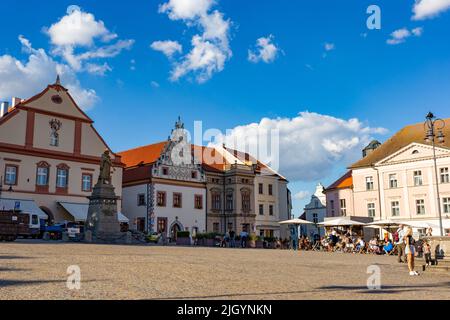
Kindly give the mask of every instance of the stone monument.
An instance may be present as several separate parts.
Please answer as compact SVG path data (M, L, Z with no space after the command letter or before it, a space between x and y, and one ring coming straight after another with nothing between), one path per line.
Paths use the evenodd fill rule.
M86 231L85 238L86 242L103 243L126 243L127 234L120 231L120 223L118 217L117 202L118 198L115 193L111 178L112 161L108 150L103 153L101 159L100 172L97 184L94 186L92 195L87 198L90 200L86 225Z

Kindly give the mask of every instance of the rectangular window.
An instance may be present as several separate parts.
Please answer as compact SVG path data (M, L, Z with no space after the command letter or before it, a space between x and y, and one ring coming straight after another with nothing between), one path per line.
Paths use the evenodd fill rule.
M268 189L269 195L272 196L273 194L273 185L271 184L269 184Z
M192 171L191 175L192 177L192 179L197 179L198 175L197 176L197 171Z
M145 194L138 194L137 199L137 205L140 206L146 206L146 198Z
M182 194L180 193L174 193L173 196L173 207L176 208L182 208Z
M213 193L212 196L212 209L215 210L220 210L221 208L221 195L218 193Z
M374 182L373 177L366 177L366 190L371 191L369 190L374 190Z
M444 213L450 213L450 198L444 198L443 200L442 198L442 202L444 205Z
M346 216L347 213L346 208L346 199L341 199L340 202L340 210L341 216Z
M158 191L157 194L157 206L162 207L166 207L166 193L161 191Z
M59 188L67 188L68 184L68 170L66 169L57 169L57 174L56 187Z
M440 169L441 179L441 183L450 183L450 180L449 169L447 166L446 168L442 168Z
M398 184L397 175L395 174L390 174L389 177L389 185L391 189L398 188Z
M203 196L201 195L195 195L195 209L203 209Z
M10 165L6 165L5 170L5 180L4 180L6 185L17 185L17 179L18 167L16 166Z
M261 204L259 206L259 215L264 215L264 206L265 205Z
M261 196L264 192L264 188L262 183L259 183L259 193Z
M318 224L318 215L319 214L315 213L313 215L313 222L316 224Z
M226 196L226 210L233 210L234 206L234 202L233 195L232 193L228 193Z
M449 214L450 212L450 198L446 197L448 198L443 198L443 210L445 214Z
M168 168L164 167L163 169L162 167L162 174L166 176L168 175L168 170L169 172Z
M246 213L250 212L251 208L250 207L250 193L248 191L244 191L241 193L242 201L242 208L243 212L247 212Z
M418 170L419 171L414 171L414 185L417 186L422 186L423 184L423 182L422 171Z
M93 191L92 190L92 175L90 174L82 174L82 191L87 192Z
M157 232L161 234L167 232L167 228L168 220L167 218L157 218Z
M419 199L417 200L416 201L416 211L417 215L424 215L426 214L425 205L425 200L423 199Z
M391 204L391 213L393 217L397 217L400 216L400 205L399 201L392 201Z
M369 203L367 204L368 212L368 216L373 218L374 216L375 218L376 212L375 207L375 203Z
M272 216L274 215L274 207L275 206L271 205L269 207L269 215Z
M49 168L47 167L38 167L37 169L37 173L36 184L39 186L46 186L48 185L49 177Z
M220 229L220 224L218 223L213 223L213 232L215 233L219 233Z

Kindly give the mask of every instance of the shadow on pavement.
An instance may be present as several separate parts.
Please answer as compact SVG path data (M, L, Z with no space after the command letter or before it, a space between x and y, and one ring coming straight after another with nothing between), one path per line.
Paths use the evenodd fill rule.
M334 291L356 291L360 293L375 294L393 294L408 291L419 289L428 289L432 290L438 288L450 288L450 282L446 282L442 283L425 284L409 285L393 285L383 286L378 290L372 290L367 288L367 286L326 286L318 288L319 290Z

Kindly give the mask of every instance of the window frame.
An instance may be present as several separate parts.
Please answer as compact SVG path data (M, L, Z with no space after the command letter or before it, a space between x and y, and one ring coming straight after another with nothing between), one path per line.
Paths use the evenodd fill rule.
M373 202L369 202L368 204L367 202L368 217L373 218L377 217L376 216L376 204ZM370 213L373 212L373 215Z
M442 184L445 184L450 183L450 171L448 167L444 167L440 168L440 179Z
M389 188L391 189L395 189L399 187L398 185L398 181L397 174L389 174Z
M18 165L11 164L7 163L6 165L5 163L5 169L4 184L10 186L16 186L18 185L19 167ZM8 168L14 168L15 172L14 173L14 183L8 183L7 179L8 173Z
M264 204L259 204L259 211L258 211L260 216L264 216Z
M93 174L89 173L82 173L81 180L81 191L84 192L92 192L93 188ZM85 177L89 177L89 189L85 189L84 186L84 179Z
M203 195L197 194L195 195L194 196L194 209L201 210L203 209Z
M259 195L263 195L264 193L264 185L263 183L259 183L258 185L258 189Z
M56 167L57 168L56 173L56 190L62 191L65 192L67 191L69 187L70 167L65 164L61 164ZM65 180L65 185L63 186L62 187L59 183L60 181L60 172L64 172L66 173Z
M414 186L423 186L424 183L423 178L423 174L422 170L415 170L413 173Z
M167 205L167 193L164 191L157 191L156 201L157 207L166 207ZM160 199L162 199L162 202L160 202Z
M182 202L183 202L182 200L183 196L182 198L182 193L178 192L174 192L173 195L173 199L172 199L173 201L172 202L173 208L180 208L178 209L182 208ZM177 205L176 200L178 198L179 203Z
M444 197L442 200L443 209L443 213L446 214L450 214L450 197Z
M416 199L415 201L416 211L416 215L422 216L427 214L426 213L425 199ZM418 212L421 211L422 211L423 208L423 212Z
M365 177L366 185L366 191L371 191L375 190L374 185L374 180L373 176L367 176L369 177Z
M394 217L399 217L401 215L400 210L400 201L391 201L391 216ZM397 205L394 205L395 204Z
M137 205L138 207L142 207L147 205L146 197L145 193L139 193L137 196ZM141 201L143 197L143 201L141 203Z
M268 194L269 196L273 196L273 184L269 184L268 187Z

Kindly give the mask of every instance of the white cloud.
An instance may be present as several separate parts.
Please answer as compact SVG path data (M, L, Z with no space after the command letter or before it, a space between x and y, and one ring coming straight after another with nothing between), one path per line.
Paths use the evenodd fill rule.
M257 63L261 61L266 63L270 63L274 61L277 57L280 50L277 45L273 43L274 35L270 35L267 37L262 37L257 40L256 49L248 51L248 59L250 62Z
M84 12L77 6L70 6L67 11L67 14L48 28L44 28L45 33L50 37L50 42L54 47L52 53L62 57L76 71L85 71L89 72L93 71L94 74L103 74L98 72L98 68L92 68L92 63L85 61L96 59L102 59L115 57L123 51L132 47L134 40L119 40L112 44L106 44L118 38L117 34L110 32L105 26L104 21L97 21L94 15L90 13ZM76 52L76 48L83 48L87 51L80 53ZM95 44L98 39L102 44L100 47ZM97 62L95 65L100 66ZM105 72L110 70L104 69Z
M294 195L293 198L296 200L301 200L299 201L307 199L311 195L309 191L300 191Z
M325 43L324 46L325 51L331 51L335 49L335 44L333 43Z
M441 13L444 12L450 8L450 0L416 0L416 1L413 7L413 12L414 14L412 18L414 20L422 20L435 17Z
M172 65L172 69L170 73L170 81L177 81L181 78L192 74L198 83L203 83L211 79L215 73L223 71L226 61L232 57L232 52L229 46L229 33L231 21L224 18L224 14L217 10L212 10L217 1L212 0L171 0L159 6L159 12L167 14L171 20L180 20L184 22L187 27L195 27L201 32L193 36L191 40L191 50L183 56L175 60L171 61ZM175 46L175 51L164 51L160 48L170 59L175 52L181 52L181 44L180 47ZM161 46L165 41L153 42Z
M230 148L236 147L236 142L240 146L245 145L246 151L253 150L258 150L259 154L254 156L259 157L261 161L268 163L274 160L272 154L263 152L258 148L258 142L261 137L261 133L274 132L279 132L278 144L279 154L279 172L285 176L291 181L311 181L325 178L337 165L348 165L357 160L361 157L361 150L373 139L372 134L386 134L386 130L382 128L372 128L364 124L358 119L345 120L326 115L307 112L301 112L298 116L291 118L263 118L260 122L236 127L228 132L226 136L217 137L215 143L220 145L224 142Z
M423 28L419 27L412 29L411 31L406 28L402 28L397 30L391 33L390 37L386 42L391 45L395 45L403 43L410 37L412 36L419 37L423 34Z
M76 76L75 72L68 66L57 62L42 49L34 49L29 40L19 35L19 40L23 46L23 50L27 55L27 61L23 62L13 56L7 55L0 56L0 79L8 79L8 81L0 81L0 98L5 100L13 96L18 96L22 98L28 98L39 92L49 84L54 82L57 74L60 74L66 87L77 102L84 110L91 108L99 99L95 91L91 89L86 89L82 88L79 81Z
M170 58L176 53L182 53L182 45L176 41L167 40L165 41L156 41L151 44L151 48L154 50L162 52L165 55L169 58Z
M191 20L196 18L202 16L206 15L211 8L215 2L214 0L169 0L167 3L160 5L159 10L160 13L167 13L170 19L175 20Z
M151 87L156 89L160 87L160 84L159 83L155 81L151 81Z

